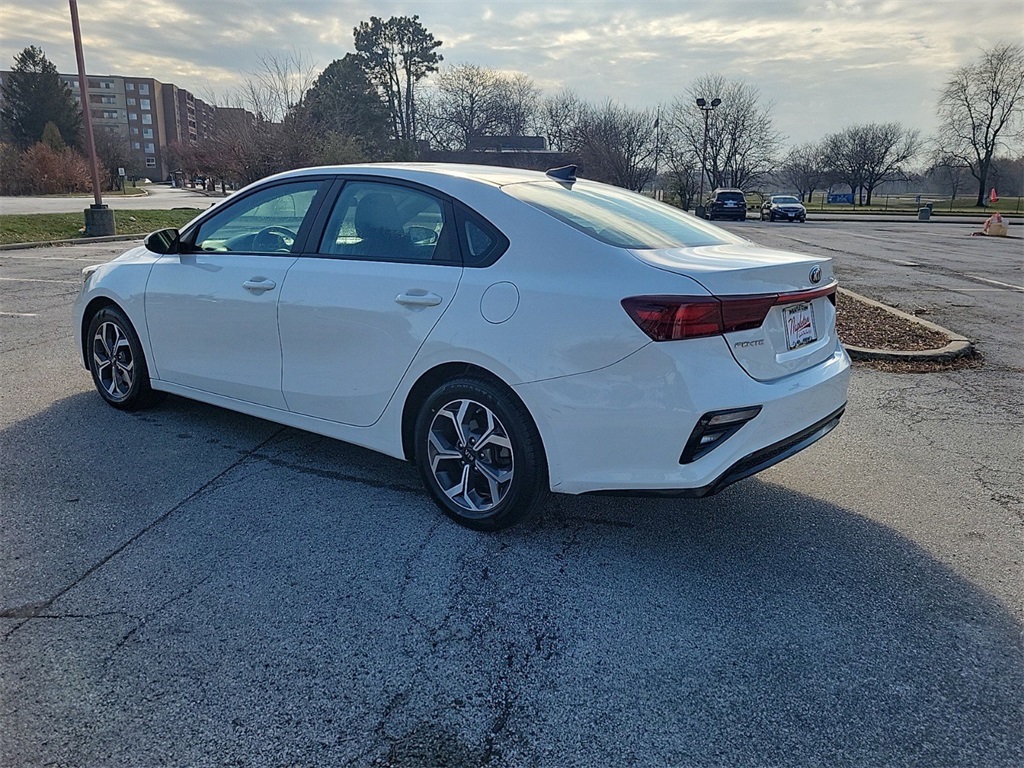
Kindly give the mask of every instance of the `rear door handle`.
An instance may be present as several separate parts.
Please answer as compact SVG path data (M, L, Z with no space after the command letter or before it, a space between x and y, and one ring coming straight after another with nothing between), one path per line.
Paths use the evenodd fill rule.
M276 282L264 277L258 276L244 282L242 287L251 292L259 294L272 290L276 287Z
M443 300L441 296L430 292L422 291L411 291L398 295L395 300L399 304L412 307L426 307L439 305Z

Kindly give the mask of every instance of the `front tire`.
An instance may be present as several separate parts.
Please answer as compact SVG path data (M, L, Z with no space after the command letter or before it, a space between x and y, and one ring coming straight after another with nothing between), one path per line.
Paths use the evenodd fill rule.
M108 306L95 314L89 324L86 339L89 369L98 392L109 405L120 410L133 411L149 407L162 399L162 394L152 390L144 354L138 337L131 323L123 312L115 306Z
M465 376L443 384L428 397L421 408L415 426L415 461L423 482L434 500L444 513L461 525L477 530L496 531L527 521L539 512L549 493L546 459L539 434L528 411L510 392L486 379Z

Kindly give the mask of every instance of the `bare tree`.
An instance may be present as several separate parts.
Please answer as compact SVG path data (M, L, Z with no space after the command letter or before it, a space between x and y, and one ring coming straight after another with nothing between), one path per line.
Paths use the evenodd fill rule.
M419 115L422 132L429 137L434 146L451 150L468 150L475 139L486 136L523 136L537 124L539 90L530 77L520 73L509 75L496 70L467 63L462 63L439 72L433 89L421 89L417 111Z
M701 172L699 155L684 142L668 142L664 149L664 154L666 169L662 176L667 180L666 189L679 197L680 201L680 207L684 210L689 210L695 202L698 192Z
M656 143L655 114L654 110L635 110L608 100L602 107L590 107L584 111L577 129L576 145L570 149L579 155L586 175L590 178L639 192L653 180Z
M532 78L523 73L502 74L498 80L498 102L496 131L502 135L513 136L532 135L538 125L540 98L540 90Z
M958 196L964 184L970 175L970 168L965 162L949 154L944 154L940 152L933 157L933 162L926 172L927 176L940 184L942 191L954 198Z
M783 160L778 171L778 175L781 180L798 192L802 201L810 202L814 191L825 186L827 182L827 175L823 160L823 153L820 146L810 143L806 143L792 148Z
M824 165L829 174L849 186L854 195L860 194L861 202L870 205L873 191L880 183L898 178L903 172L904 164L918 153L920 145L919 131L910 129L905 129L895 122L891 123L850 126L825 138L822 145Z
M539 130L546 136L549 149L560 152L569 152L578 148L580 137L580 127L583 123L585 115L591 107L571 89L565 89L554 95L546 98L541 103L538 116Z
M422 101L420 109L424 128L429 130L430 137L435 145L449 150L467 150L476 138L494 133L498 125L498 114L501 107L498 75L494 70L467 63L463 63L440 71L436 79L436 86L428 97Z
M696 99L721 99L721 104L707 115L707 133L706 170L708 183L711 188L726 186L748 189L773 171L782 145L782 135L774 128L770 104L763 104L757 88L739 80L729 80L718 74L704 75L694 81L686 95L675 98L667 116L673 129L699 158L704 154L705 130L705 113L696 106Z
M112 132L108 130L97 130L94 135L94 144L101 173L106 171L107 179L107 187L112 190L121 190L125 179L119 174L119 169L124 168L127 175L135 176L142 175L142 169L137 166L132 154L128 137L116 132Z
M1006 144L1007 137L1020 138L1024 112L1024 46L1018 43L1004 43L982 53L979 59L952 72L941 93L937 109L940 125L937 141L943 152L959 159L970 168L970 172L978 182L977 206L984 206L989 173L997 150Z

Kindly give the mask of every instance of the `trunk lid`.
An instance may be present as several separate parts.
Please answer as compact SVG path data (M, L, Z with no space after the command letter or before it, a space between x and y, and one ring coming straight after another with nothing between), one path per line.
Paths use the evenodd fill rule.
M806 369L831 358L836 346L834 277L831 259L764 248L747 242L720 245L658 250L635 250L630 253L652 267L684 275L698 282L713 295L727 301L729 297L775 295L779 296L760 327L725 334L725 339L736 362L753 378L760 381L771 381Z

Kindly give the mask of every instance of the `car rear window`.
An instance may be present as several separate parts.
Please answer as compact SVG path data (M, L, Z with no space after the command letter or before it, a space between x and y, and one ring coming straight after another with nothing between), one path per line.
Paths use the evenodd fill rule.
M743 240L666 204L632 192L593 182L578 181L571 185L554 182L530 182L505 185L502 189L508 194L540 210L599 241L617 247L642 250L713 245L742 242Z
M741 202L745 200L745 198L743 194L739 192L719 192L716 199L721 202L724 201L732 201Z

